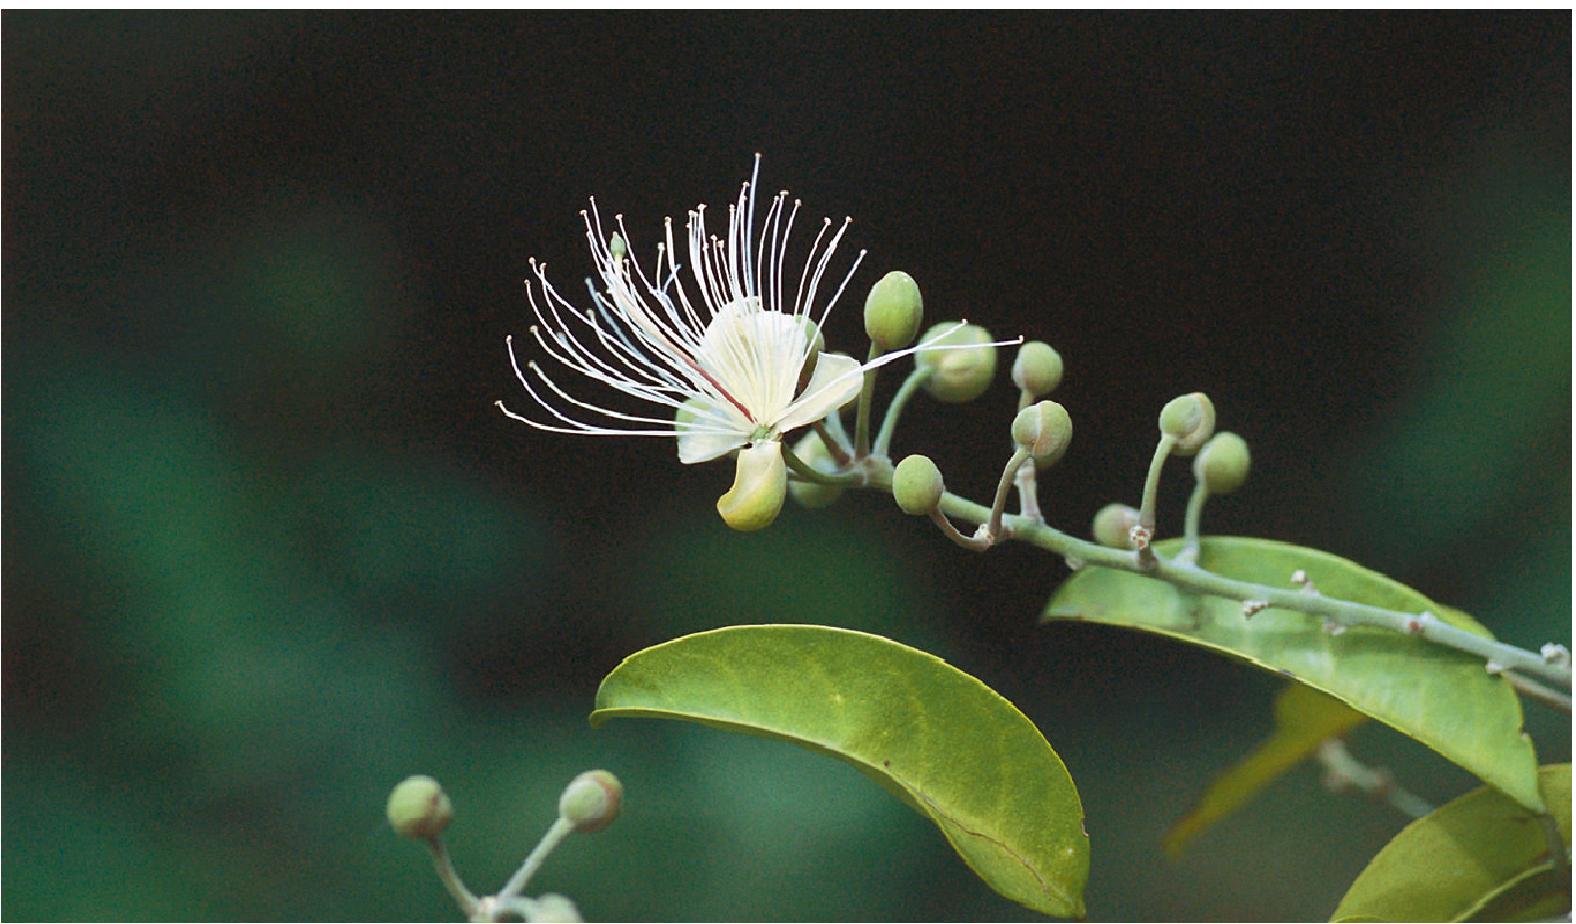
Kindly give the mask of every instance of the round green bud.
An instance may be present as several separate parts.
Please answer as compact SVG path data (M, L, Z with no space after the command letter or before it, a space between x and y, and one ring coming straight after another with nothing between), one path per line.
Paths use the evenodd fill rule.
M942 475L935 463L925 455L908 455L896 467L892 476L892 490L894 498L901 509L911 515L928 515L937 509L945 488Z
M893 270L872 286L865 303L864 312L865 329L873 344L884 352L905 348L913 342L923 315L922 297L916 282L908 273Z
M1209 398L1203 392L1195 392L1171 400L1164 407L1159 418L1159 428L1163 434L1176 438L1175 452L1180 455L1189 456L1198 452L1214 432L1215 422L1215 411Z
M997 357L989 332L977 325L949 322L933 326L921 340L921 344L946 345L949 349L920 350L916 355L916 367L929 372L923 387L937 400L950 403L963 403L977 398L988 388L995 373Z
M800 316L796 320L800 330L806 340L810 342L810 353L812 357L825 349L825 339L819 325L808 316Z
M398 834L409 838L428 839L436 837L448 826L453 816L452 806L445 792L434 778L424 775L414 775L399 783L390 793L386 808L387 820Z
M1018 387L1036 398L1049 393L1057 387L1062 378L1064 369L1062 359L1057 351L1042 341L1028 341L1020 347L1011 370L1011 378Z
M736 473L732 486L717 502L717 510L729 527L742 531L751 531L763 528L774 522L780 512L786 497L788 481L786 464L783 460L780 441L767 440L739 451L736 460Z
M801 506L813 509L829 506L841 497L846 489L842 486L790 479L788 487L789 495ZM836 463L817 432L812 430L804 435L794 446L794 453L813 469L830 474L838 469Z
M1132 549L1131 530L1140 523L1140 512L1129 505L1114 503L1107 505L1097 512L1092 524L1092 533L1096 541L1104 546L1121 549Z
M1019 446L1029 449L1037 467L1042 467L1056 463L1065 453L1072 437L1072 423L1066 409L1056 401L1044 400L1024 409L1018 413L1012 424L1011 431L1014 442Z
M1234 492L1245 482L1251 468L1251 459L1247 443L1237 434L1228 431L1218 433L1207 442L1194 460L1194 470L1197 480L1205 485L1209 493L1225 495Z
M619 816L622 799L622 784L612 773L604 770L592 770L580 774L567 786L560 797L559 808L560 816L570 822L576 832L593 833L604 829Z
M801 369L798 387L802 390L808 383L817 365L819 358L825 347L825 339L818 325L810 318L806 316L801 316L796 319L801 331L810 345Z

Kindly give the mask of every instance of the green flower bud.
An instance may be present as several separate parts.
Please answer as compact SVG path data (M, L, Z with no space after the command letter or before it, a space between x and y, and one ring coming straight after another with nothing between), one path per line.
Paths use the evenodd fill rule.
M1195 477L1213 494L1228 494L1236 490L1245 482L1251 468L1251 459L1247 443L1237 434L1228 431L1216 434L1203 447L1194 460Z
M800 390L806 387L817 365L818 360L825 347L825 339L818 325L808 316L801 316L797 318L798 325L806 338L810 343L810 348L802 365L798 385Z
M899 271L888 272L872 287L867 297L864 310L865 329L873 344L884 352L905 348L913 342L923 315L922 298L917 284L909 274Z
M1178 455L1189 456L1197 453L1214 432L1215 422L1215 411L1209 398L1203 392L1196 392L1173 399L1164 406L1159 419L1159 427L1162 433L1172 436L1177 440L1175 450Z
M1020 346L1011 371L1011 377L1018 387L1037 398L1054 390L1061 381L1063 374L1063 362L1058 352L1042 341L1029 341Z
M916 354L916 367L930 371L923 387L937 400L950 403L963 403L977 398L989 387L996 368L996 351L988 331L976 325L969 324L961 326L950 322L934 326L922 337L921 344L941 344L970 347L939 350L922 350Z
M609 241L609 250L615 265L621 264L627 255L627 244L619 233L614 232Z
M829 506L841 497L846 489L842 486L795 480L790 480L788 487L789 495L802 506L813 509ZM804 435L794 446L793 453L815 470L828 473L835 472L837 465L818 433L812 430Z
M1140 521L1140 512L1129 505L1114 503L1107 505L1097 512L1092 524L1092 533L1096 541L1104 546L1121 549L1132 549L1131 531Z
M413 775L400 783L392 790L387 801L386 814L389 822L396 832L402 836L419 839L430 839L438 836L448 826L453 816L452 806L445 792L434 778L424 775Z
M927 515L935 511L945 490L942 474L932 460L923 455L908 455L901 461L893 472L892 481L893 496L900 508L906 513L913 515Z
M1055 463L1062 457L1069 445L1072 437L1072 423L1066 409L1056 401L1044 400L1024 409L1018 413L1013 422L1011 431L1014 442L1030 451L1038 468Z
M736 473L732 487L717 501L717 508L727 525L739 531L757 530L771 524L779 515L787 493L787 470L778 440L767 440L739 451L736 460Z
M582 833L593 833L604 829L616 819L620 812L622 799L622 787L620 781L610 772L603 770L592 770L580 774L567 786L560 797L559 810L561 816L572 824L574 831Z

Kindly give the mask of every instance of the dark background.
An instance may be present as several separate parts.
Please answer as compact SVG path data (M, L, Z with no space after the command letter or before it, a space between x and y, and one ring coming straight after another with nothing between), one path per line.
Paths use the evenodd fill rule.
M1081 532L1101 503L1136 499L1164 400L1200 388L1253 447L1256 473L1242 493L1212 503L1207 529L1299 541L1354 558L1473 613L1502 637L1526 646L1570 638L1570 14L1511 15L199 15L7 13L4 18L4 916L8 918L453 918L420 850L383 825L385 792L411 771L443 779L459 810L448 840L474 888L495 890L551 820L557 791L578 770L605 765L626 781L626 816L604 834L569 841L532 886L570 894L590 919L1028 919L973 878L932 827L845 766L783 745L670 723L585 724L598 679L628 653L692 630L755 621L825 622L877 631L940 654L1017 702L1061 753L1082 790L1093 847L1092 918L1321 918L1403 820L1359 798L1327 794L1306 766L1169 863L1157 840L1216 772L1268 731L1273 679L1204 652L1107 628L1034 624L1064 565L1023 547L968 554L874 495L786 515L764 533L731 534L712 509L732 475L726 464L680 467L668 441L560 438L505 421L491 402L520 399L502 344L529 324L521 281L535 255L568 293L591 268L577 214L591 194L648 241L664 215L731 198L760 151L764 189L791 188L814 214L856 217L846 248L870 252L827 331L833 347L860 354L862 292L888 269L907 269L924 289L928 322L964 315L1000 335L1047 339L1064 354L1075 445L1041 487L1052 522ZM955 491L984 497L1001 465L1014 394L1004 378L983 400L961 408L916 400L895 448L934 455ZM1473 786L1466 774L1389 730L1368 727L1353 746L1435 802ZM1545 760L1568 759L1569 721L1530 706L1529 723ZM1189 478L1178 463L1164 491L1163 520L1176 529Z

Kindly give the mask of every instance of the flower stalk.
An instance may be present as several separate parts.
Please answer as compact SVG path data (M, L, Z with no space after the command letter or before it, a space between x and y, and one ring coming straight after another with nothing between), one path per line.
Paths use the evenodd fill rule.
M1145 564L1142 552L1111 548L1070 535L1047 524L1016 515L1003 516L1004 537L1022 541L1089 566L1105 567L1142 574L1199 593L1306 613L1349 626L1373 626L1408 635L1463 652L1568 690L1572 681L1569 661L1548 660L1538 653L1480 636L1424 614L1396 611L1289 588L1258 584L1226 577L1188 563L1150 553L1152 564ZM946 516L978 524L990 523L992 508L947 491L940 498L938 510ZM885 492L891 489L890 475L872 474L867 487Z
M856 418L854 459L862 459L869 455L871 447L870 433L873 399L878 369L867 365L858 399ZM867 362L874 363L884 352L878 345L871 343Z
M441 838L433 837L425 840L434 861L435 870L441 882L468 920L475 920L480 901L470 892L459 875Z
M876 455L888 455L895 430L903 412L913 395L920 389L931 374L931 369L917 366L903 381L888 406L871 452Z

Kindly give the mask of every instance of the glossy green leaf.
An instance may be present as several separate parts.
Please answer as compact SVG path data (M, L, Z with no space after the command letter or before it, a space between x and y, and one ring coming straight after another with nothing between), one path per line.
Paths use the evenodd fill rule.
M1175 857L1192 838L1244 805L1270 783L1313 753L1320 743L1331 737L1342 735L1366 719L1363 714L1303 684L1291 684L1278 694L1274 707L1276 729L1272 735L1236 764L1225 771L1214 780L1196 805L1163 836L1162 844L1167 853Z
M1055 592L1043 618L1085 620L1149 631L1214 649L1312 686L1418 740L1502 790L1529 809L1541 810L1535 752L1523 733L1521 704L1507 681L1487 674L1480 659L1410 636L1374 627L1354 627L1337 635L1324 630L1320 617L1271 607L1245 619L1241 602L1183 591L1169 584L1126 571L1089 567L1076 573ZM1486 636L1486 630L1458 612L1441 607L1404 585L1332 554L1267 540L1240 538L1210 538L1203 540L1199 563L1205 569L1237 579L1284 588L1295 571L1303 570L1323 595L1401 611L1431 610L1441 619ZM1156 544L1161 554L1175 554L1182 545L1180 538Z
M786 740L849 762L934 822L966 863L997 892L1035 910L1059 917L1082 917L1089 858L1080 799L1065 766L1033 724L1009 702L977 680L933 656L882 637L849 630L815 626L735 626L687 636L632 654L602 681L591 718L593 726L618 716L682 719L729 730Z
M1385 921L1528 920L1565 914L1571 909L1568 872L1556 871L1541 818L1492 789L1482 786L1409 825L1376 855L1341 900L1332 921ZM1543 766L1539 775L1542 794L1558 827L1567 855L1571 844L1571 768L1569 764Z

